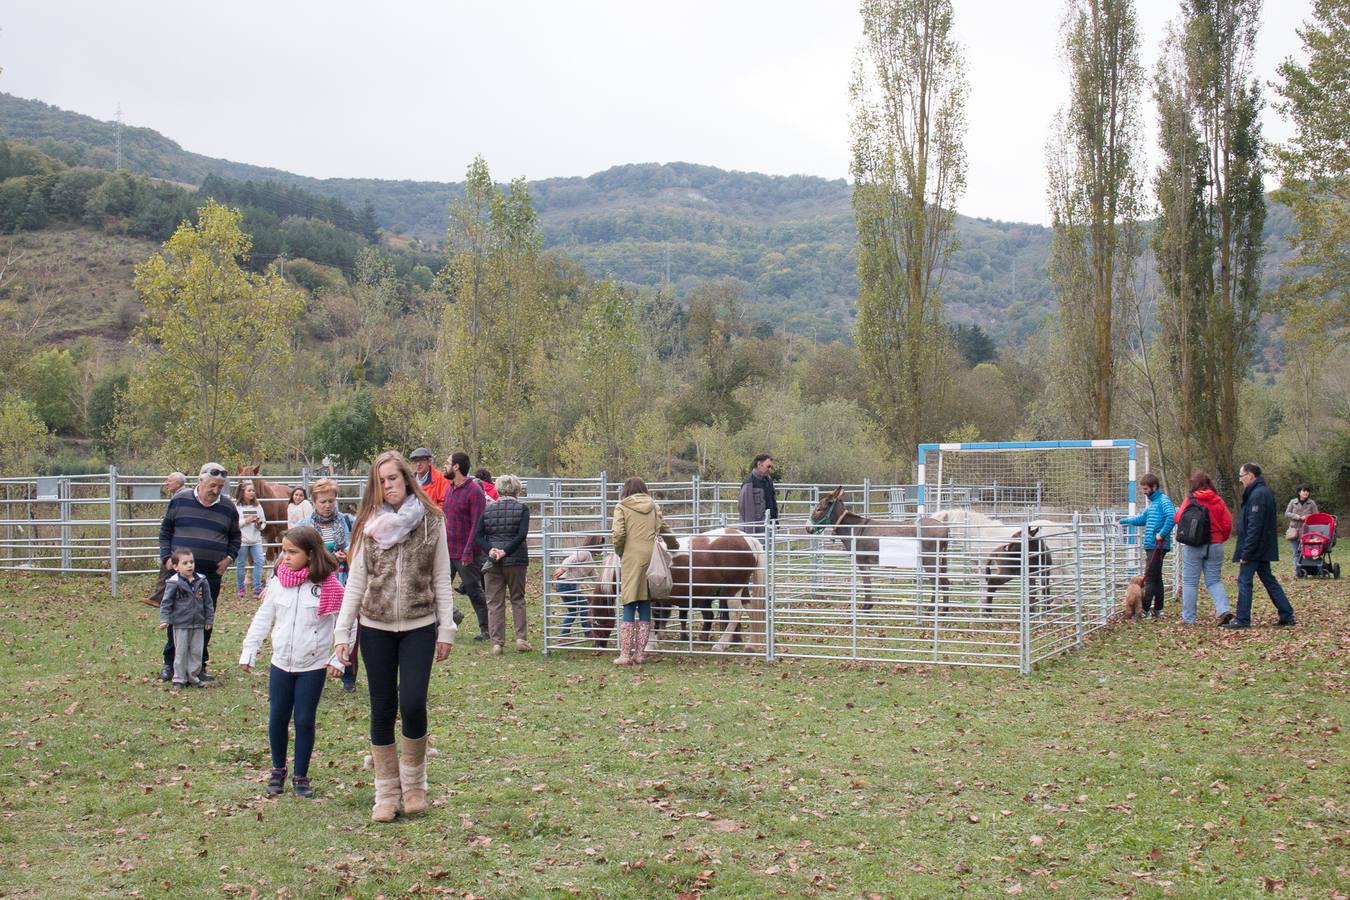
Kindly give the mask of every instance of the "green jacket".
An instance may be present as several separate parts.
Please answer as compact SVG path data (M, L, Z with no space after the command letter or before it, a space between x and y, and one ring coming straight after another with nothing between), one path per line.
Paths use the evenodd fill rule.
M615 552L622 559L620 568L622 589L619 601L621 605L648 599L647 586L647 571L650 564L655 539L658 533L665 535L664 540L673 552L679 545L650 495L639 493L623 499L614 507L611 540Z

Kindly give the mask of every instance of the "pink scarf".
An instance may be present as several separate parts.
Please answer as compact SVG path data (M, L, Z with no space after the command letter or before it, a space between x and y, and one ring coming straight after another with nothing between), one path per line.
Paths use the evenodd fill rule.
M330 573L320 586L320 597L317 615L322 616L340 612L344 593L343 588L334 575ZM309 580L308 566L296 572L283 563L276 567L275 574L283 587L294 588Z

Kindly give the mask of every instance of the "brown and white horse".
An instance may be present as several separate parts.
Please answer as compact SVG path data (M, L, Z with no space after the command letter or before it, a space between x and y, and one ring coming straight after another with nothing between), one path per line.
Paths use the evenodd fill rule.
M842 499L842 487L840 486L820 499L809 518L809 532L818 534L831 527L834 537L841 541L848 552L855 553L864 587L864 610L872 607L870 568L879 565L880 539L886 537L920 538L920 567L934 578L940 593L948 586L945 560L948 526L936 518L922 517L914 524L887 521L859 515L848 510Z
M763 620L766 561L763 545L757 538L733 528L724 528L693 536L679 537L680 547L672 556L672 591L669 599L653 601L654 631L648 650L654 652L657 633L674 613L682 622L681 634L688 631L693 610L701 612L703 620L699 640L707 643L714 618L724 623L714 650L722 653L737 639L743 639L748 647L763 639ZM597 579L595 593L588 597L590 635L597 646L603 646L614 629L618 610L615 598L619 595L620 558L613 552L606 554ZM747 617L749 621L744 635L741 627Z
M260 465L239 466L237 474L240 478L251 480L267 523L262 531L266 550L266 560L270 564L278 554L281 537L288 528L288 509L292 487L264 480L259 477Z
M697 641L707 643L714 618L724 624L713 651L724 652L741 636L741 625L749 610L749 634L744 636L747 646L753 645L756 634L762 642L766 558L762 541L738 529L727 527L680 539L680 549L672 556L672 590L670 598L653 602L654 636L673 613L681 622L680 635L687 638L694 610L701 612L702 624Z

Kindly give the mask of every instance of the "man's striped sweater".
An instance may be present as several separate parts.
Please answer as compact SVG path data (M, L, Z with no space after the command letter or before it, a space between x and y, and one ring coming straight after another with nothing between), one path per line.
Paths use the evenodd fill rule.
M228 498L222 496L211 506L203 505L193 490L181 490L171 499L161 524L159 535L159 547L161 562L168 559L173 548L192 549L198 572L211 571L225 557L237 557L241 543L238 509Z

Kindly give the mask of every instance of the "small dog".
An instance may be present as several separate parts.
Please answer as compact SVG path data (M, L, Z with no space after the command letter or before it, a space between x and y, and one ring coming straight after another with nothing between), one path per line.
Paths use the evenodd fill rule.
M1143 617L1142 602L1144 590L1144 576L1140 575L1130 579L1126 592L1123 614L1123 619L1128 620Z

